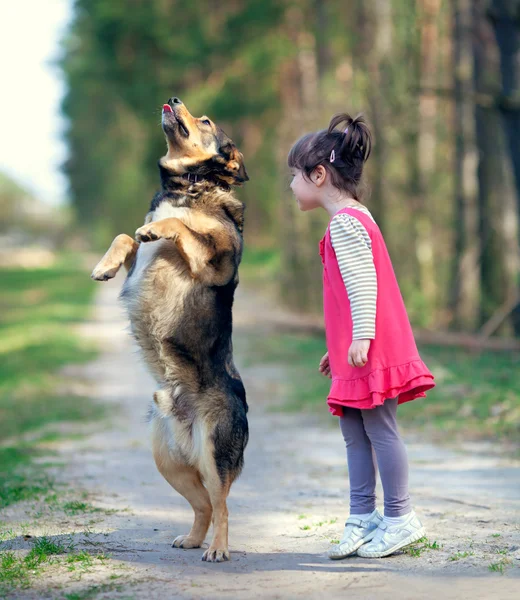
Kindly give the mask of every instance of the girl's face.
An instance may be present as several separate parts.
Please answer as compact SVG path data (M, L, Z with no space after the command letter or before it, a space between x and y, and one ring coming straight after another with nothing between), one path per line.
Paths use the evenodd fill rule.
M307 211L312 210L321 206L319 199L318 188L312 180L303 176L303 171L295 169L292 172L292 181L290 185L291 189L295 196L298 206L301 211Z

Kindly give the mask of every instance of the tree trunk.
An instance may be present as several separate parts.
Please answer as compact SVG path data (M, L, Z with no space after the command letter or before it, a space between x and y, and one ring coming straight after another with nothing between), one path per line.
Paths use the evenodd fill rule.
M515 190L508 167L508 159L506 145L500 124L500 115L491 102L479 102L480 98L493 98L495 90L500 87L497 79L499 58L492 29L485 16L485 0L475 0L473 7L474 33L475 89L477 98L476 111L476 131L479 154L479 165L478 170L479 188L481 258L481 286L482 290L481 313L481 322L486 322L516 295L516 264L517 260L516 225L516 213L510 209L515 206Z
M502 82L502 90L500 106L514 171L518 197L519 215L520 213L520 0L493 0L488 13L494 28L497 41L500 52L500 59Z
M306 26L303 10L299 6L289 5L286 12L285 29L295 49L295 54L286 61L280 71L280 81L279 85L282 110L282 114L279 129L279 163L284 174L287 154L292 144L306 131L311 131L317 128L320 115L317 111L319 91L319 81L317 65L315 35ZM314 213L301 214L294 199L285 185L282 194L282 216L283 220L282 255L283 274L281 282L283 299L292 308L303 311L318 311L321 307L321 263L319 257L317 243L323 228L321 219Z
M364 32L357 43L356 62L363 70L367 78L367 87L366 91L370 117L370 122L374 136L373 161L373 169L374 175L371 185L370 207L382 231L386 230L386 205L385 190L387 185L386 176L388 161L388 149L385 132L389 120L388 100L385 96L388 92L388 84L389 70L385 63L390 60L390 55L392 44L392 29L391 0L358 0L356 5L357 13L357 29Z
M472 0L453 0L452 6L453 26L455 117L454 129L455 137L455 202L456 206L455 223L455 257L452 274L452 293L451 304L454 326L468 330L475 330L479 321L480 313L479 236L478 187L477 171L478 157L476 144L472 33Z
M418 79L420 91L418 99L416 145L410 149L412 153L412 175L415 239L415 249L418 271L418 282L425 301L426 310L431 314L435 313L437 294L437 279L435 271L435 246L433 238L432 217L429 194L431 189L432 177L435 170L437 102L437 95L431 91L437 86L437 67L438 15L440 7L440 0L419 0L420 8L418 14L420 29L420 49L418 71Z
M493 25L500 53L500 60L502 84L502 90L499 103L505 135L508 143L509 152L516 185L517 217L520 217L520 0L492 0L488 15ZM520 338L520 304L518 304L512 312L512 320L515 333Z

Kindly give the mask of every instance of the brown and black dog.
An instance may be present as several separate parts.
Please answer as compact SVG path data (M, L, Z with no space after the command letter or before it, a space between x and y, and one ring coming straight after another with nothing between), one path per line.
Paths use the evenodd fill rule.
M202 560L217 562L229 559L227 498L231 485L243 468L243 455L248 439L247 406L244 387L232 358L232 307L243 243L243 204L234 197L230 187L248 181L241 154L226 134L206 117L194 118L178 98L172 98L163 106L162 125L167 143L167 154L158 161L163 189L154 197L144 225L136 231L135 240L124 234L118 235L92 274L92 278L103 281L113 277L123 264L129 271L120 296L129 313L132 332L158 385L151 411L153 455L158 469L173 488L187 499L196 514L190 533L174 538L173 547L196 548L202 545L211 523L214 527L213 539Z

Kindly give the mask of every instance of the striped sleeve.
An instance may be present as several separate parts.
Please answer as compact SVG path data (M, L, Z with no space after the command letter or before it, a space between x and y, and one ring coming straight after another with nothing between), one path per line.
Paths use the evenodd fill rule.
M375 339L376 306L377 298L377 281L370 236L360 221L354 217L347 214L341 213L333 218L330 225L331 242L336 254L339 267L347 292L350 301L353 324L353 339Z

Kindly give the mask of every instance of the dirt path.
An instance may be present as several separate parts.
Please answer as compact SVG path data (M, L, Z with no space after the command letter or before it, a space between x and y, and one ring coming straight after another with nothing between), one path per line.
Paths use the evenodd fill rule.
M269 335L268 313L255 298L239 294L236 307L235 332L236 358L248 391L251 433L244 473L232 489L229 501L231 562L217 565L201 562L201 549L182 551L169 546L175 535L188 532L192 511L158 474L152 460L144 414L155 385L142 367L125 330L125 319L116 301L120 280L100 286L94 321L84 328L87 334L103 341L103 355L79 373L90 381L100 401L116 405L119 417L108 427L80 441L70 441L59 448L68 465L57 474L71 489L86 490L93 505L115 510L114 514L79 515L71 522L41 523L41 531L63 537L63 530L83 531L80 547L103 549L112 558L75 581L51 571L34 592L25 591L19 597L58 598L69 592L71 598L297 598L324 598L349 592L361 598L456 598L519 598L520 581L520 465L489 454L485 446L476 446L471 454L452 451L416 441L409 444L412 491L416 509L425 524L430 542L436 541L442 548L426 550L418 557L403 554L375 561L357 557L334 563L323 555L331 540L340 538L347 511L347 476L342 439L336 428L317 423L309 416L279 414L268 410L283 391L284 367L244 366L244 354L254 335ZM489 564L503 564L504 574L489 571ZM263 328L250 320L263 314ZM66 590L57 591L66 582Z

